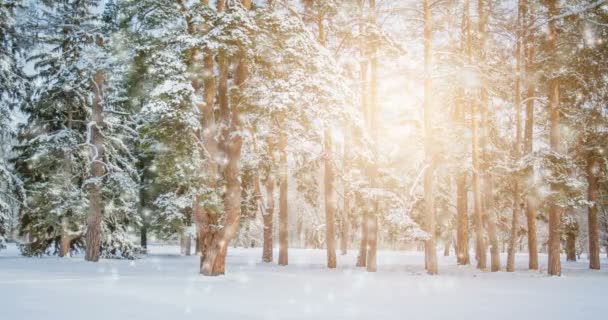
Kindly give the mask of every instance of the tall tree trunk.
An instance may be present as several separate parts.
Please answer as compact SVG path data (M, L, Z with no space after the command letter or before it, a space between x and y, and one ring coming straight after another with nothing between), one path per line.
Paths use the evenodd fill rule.
M469 247L469 228L468 205L468 192L466 182L466 173L464 169L459 171L456 178L457 206L457 223L456 246L456 251L457 263L460 265L466 265L470 264ZM456 101L456 111L455 118L456 122L464 128L466 124L465 117L465 107L462 100L465 96L464 89L460 87L457 94ZM467 24L467 12L463 12L462 24L461 28L466 31ZM466 42L463 38L461 41L461 53L464 53L466 46ZM466 146L462 151L466 154Z
M346 255L348 250L349 234L349 229L350 205L349 190L348 181L344 181L343 186L343 210L341 219L340 232L340 249L342 255ZM344 142L343 163L344 172L350 171L350 126L347 124L345 124Z
M327 259L327 264L328 268L336 268L335 229L335 223L334 212L335 206L334 202L333 181L332 148L332 138L331 129L328 123L325 124L324 139L324 191L326 231ZM319 9L319 13L317 18L319 37L319 41L322 46L325 46L325 41L324 13L322 9Z
M324 186L325 192L324 196L326 216L326 232L327 254L327 264L328 268L336 268L335 228L334 207L333 176L332 153L332 137L330 128L325 128L325 155Z
M513 149L513 156L515 161L519 161L521 144L521 59L522 11L523 1L519 0L518 7L517 30L515 56L516 60L514 92L515 98L514 100L516 116L516 124L515 143ZM520 185L519 176L515 177L513 195L513 211L511 228L511 232L510 236L506 272L514 272L516 243L519 229L519 216L521 212Z
M103 122L102 88L104 84L104 75L102 71L97 71L91 84L94 95L92 111L92 121L89 125L89 129L91 148L91 161L90 176L93 180L90 185L89 202L90 209L87 226L86 239L86 247L85 260L95 262L99 260L101 247L101 226L103 218L103 201L101 193L101 178L104 174L105 170L104 165L104 139L101 133L101 129Z
M424 117L425 139L425 160L427 167L424 173L424 199L425 207L424 211L425 217L425 230L431 236L425 243L425 263L427 272L433 275L438 273L436 246L436 229L434 199L434 184L435 162L433 130L433 123L432 118L434 110L432 102L432 82L431 78L432 68L432 33L433 23L429 0L425 0L423 5L424 7L424 67L425 71L424 92Z
M205 49L203 60L204 73L203 84L203 103L199 105L199 109L202 115L202 126L203 130L199 135L204 147L206 161L201 169L205 171L207 176L206 184L209 189L216 190L219 176L219 165L217 161L220 155L218 143L216 137L219 129L216 119L214 109L214 101L216 88L216 84L214 76L214 53L209 49ZM194 214L197 227L197 251L200 252L200 273L205 274L213 274L213 269L215 253L211 253L213 241L217 236L217 230L213 226L218 224L218 212L210 208L201 207L201 199L197 196L195 210ZM227 111L227 68L224 60L222 56L221 60L224 64L220 66L220 72L223 77L224 85L218 92L218 96L224 104L222 106L223 116ZM223 0L217 1L218 12L222 12ZM203 0L203 5L209 5L209 0Z
M369 128L371 133L374 144L373 147L374 163L371 169L372 172L370 176L372 189L378 187L378 174L379 158L378 154L379 134L379 116L380 112L379 107L377 89L378 91L377 76L377 47L372 43L370 65L370 96L371 100L370 107L370 124ZM377 272L377 252L378 230L378 222L379 200L374 198L373 203L374 210L368 215L367 224L367 229L368 235L367 244L367 272ZM369 0L370 9L370 25L376 25L376 7L375 0Z
M479 122L478 107L477 102L469 98L468 100L470 104L471 111L472 145L472 154L473 170L472 177L474 208L474 220L476 235L476 250L477 268L482 269L486 269L486 250L485 239L483 233L483 229L481 199L480 180L479 173L481 169L479 162L479 135L478 130ZM468 68L473 68L472 39L472 25L470 15L470 0L465 0L464 5L464 18L466 26L465 32L466 34L466 48Z
M526 155L532 154L533 148L534 114L535 79L533 67L535 54L534 47L534 32L532 28L534 22L532 8L527 0L523 0L524 4L523 8L525 12L524 17L526 21L525 25L527 34L524 38L526 42L525 46L526 62L526 83L527 87L526 102L526 118L524 140L524 151ZM534 270L538 270L538 252L536 222L536 199L533 191L529 191L526 195L525 203L526 205L527 233L529 261L529 269ZM526 179L531 180L534 175L534 168L529 168L526 173Z
M288 173L286 147L286 136L284 124L284 117L281 117L279 131L279 178L280 180L279 193L279 259L278 264L284 266L288 265L288 188Z
M69 232L69 223L66 217L63 217L61 221L61 234L59 250L59 257L65 257L69 255L71 244L71 238ZM67 151L63 153L64 161L63 167L64 171L64 176L65 190L69 190L72 183L72 161L71 154ZM72 110L68 110L68 114L67 125L68 129L72 130L73 120L73 115Z
M226 183L226 189L224 200L225 219L223 221L223 228L218 232L212 233L209 247L206 248L209 252L203 255L202 273L206 275L220 275L225 274L225 262L229 243L237 235L240 223L241 207L241 184L239 180L241 151L242 145L242 138L240 134L235 134L242 131L241 116L237 105L230 108L225 105L223 107L220 98L220 117L222 117L224 128L229 128L224 132L223 139L223 149L227 159L227 164L224 170L224 175ZM235 73L234 84L242 92L245 88L245 84L248 77L248 67L244 58L239 57ZM224 60L224 65L220 65L220 78L219 91L222 91L223 80L227 80L227 67ZM251 10L251 0L242 0L242 4L245 10ZM223 1L218 1L218 10L223 8ZM226 68L225 73L226 79L222 79L222 68ZM227 96L224 96L225 102L227 104Z
M561 231L561 209L556 203L552 201L549 208L549 230L548 253L548 275L561 275L560 249ZM559 78L554 78L549 81L549 99L550 131L550 146L552 152L560 152L560 132L559 123L560 119L559 108ZM548 38L548 49L553 61L555 61L557 53L556 44L557 31L554 17L559 13L556 4L557 0L547 0L548 12L548 27L549 31ZM555 184L551 184L551 191L555 193L559 192L559 186Z
M489 101L488 91L485 84L487 82L482 79L480 91L480 110L482 119L481 122L480 146L483 155L484 195L485 200L483 203L482 215L487 216L487 230L490 243L491 259L491 271L495 272L500 270L500 253L498 243L496 225L496 218L497 214L494 208L493 195L493 178L489 168L492 160L488 150L488 141L490 137L490 124L488 107ZM480 42L480 46L478 52L479 57L478 62L483 74L486 62L485 57L486 29L488 14L485 10L486 4L484 0L478 0L478 10L479 22L478 27Z
M265 185L266 187L266 211L263 215L264 232L263 233L263 251L262 258L264 262L273 262L273 229L274 207L275 206L274 199L274 186L275 182L272 173L269 171ZM271 164L275 164L274 149L274 144L270 136L268 139L268 152Z
M365 41L362 36L360 43L360 67L361 105L361 110L366 124L369 120L369 116L367 100L368 100L367 88L368 84L368 62L366 54ZM356 265L359 267L365 267L367 263L367 259L368 233L366 212L362 212L361 227L361 239L358 257ZM360 11L359 22L359 31L362 35L364 32L365 21L364 18L364 6L365 0L359 0L359 7Z
M591 203L588 208L588 227L589 249L589 265L590 269L600 270L600 250L599 237L598 214L598 195L599 191L598 176L599 166L595 156L593 153L589 153L587 160L587 168L588 196L587 200Z

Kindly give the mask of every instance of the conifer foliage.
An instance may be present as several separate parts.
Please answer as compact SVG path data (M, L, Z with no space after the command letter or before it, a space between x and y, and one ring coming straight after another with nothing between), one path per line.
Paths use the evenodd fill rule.
M539 250L547 249L550 275L561 275L561 253L572 261L588 250L590 269L600 269L600 251L608 244L607 129L608 16L605 1L480 0L476 1L272 0L2 0L0 4L0 246L15 240L25 256L56 254L62 257L83 254L88 262L106 258L135 258L145 253L135 241L138 231L145 249L149 240L180 241L183 255L199 254L199 273L211 276L224 275L230 246L263 247L261 261L289 265L289 247L326 248L328 269L337 267L336 242L344 255L352 248L359 248L357 265L372 273L380 270L378 249L425 249L424 267L430 275L439 274L437 245L447 256L453 246L460 266L475 260L478 269L501 272L500 249L507 251L506 272L515 271L518 248L528 247L529 269L539 269ZM278 243L278 258L272 251Z

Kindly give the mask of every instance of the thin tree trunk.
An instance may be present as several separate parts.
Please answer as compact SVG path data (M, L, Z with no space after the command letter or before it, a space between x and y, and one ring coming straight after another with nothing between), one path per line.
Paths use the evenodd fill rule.
M469 99L471 111L472 145L472 152L473 172L472 177L474 208L474 220L476 235L476 250L477 268L482 269L486 269L486 247L483 232L480 181L479 173L481 169L479 163L479 148L478 117L478 108L477 104L474 100ZM466 29L466 45L468 68L472 68L473 63L472 54L472 27L470 15L470 0L465 0L464 5L464 10Z
M285 128L283 125L284 119L280 120L281 124L279 130L279 172L280 183L279 190L280 194L279 195L279 259L278 264L284 266L288 265L288 198L288 175L286 147L286 137Z
M275 205L274 200L274 186L275 182L272 174L270 171L265 184L266 186L266 211L263 216L264 231L263 240L263 253L262 258L264 262L273 262L273 230L274 208ZM271 136L268 139L268 152L271 164L275 164L274 150L274 146Z
M493 194L493 179L492 174L489 170L491 158L488 152L488 141L490 137L490 126L488 106L489 100L488 91L485 85L486 82L482 80L480 91L480 110L482 119L480 141L480 146L483 156L484 196L485 200L482 215L487 216L487 230L490 243L491 259L491 271L495 272L500 270L500 252L498 244L496 225L497 215L494 207ZM485 51L486 27L488 14L485 11L485 0L478 0L479 29L480 47L478 51L479 59L478 63L483 69L485 66Z
M368 100L367 88L368 84L368 77L367 73L368 69L368 63L365 46L366 44L362 36L360 43L360 75L361 97L361 110L366 124L369 120L369 116L367 100ZM358 267L365 267L367 263L368 229L367 224L366 212L363 212L361 220L361 238L358 257L356 265ZM364 32L365 21L364 16L364 0L359 0L359 7L360 11L359 22L359 31L362 35Z
M147 227L145 226L143 226L140 231L140 244L142 248L147 249Z
M456 251L457 263L460 265L466 265L470 264L469 247L469 228L468 205L468 192L466 182L466 174L465 170L460 170L457 175L456 181L457 203L457 218ZM465 117L465 107L462 99L464 99L464 89L460 87L457 94L456 101L456 111L455 118L456 122L464 128L466 124ZM462 29L466 31L467 13L463 13L462 25ZM461 53L464 53L464 49L466 48L466 41L461 41ZM463 153L466 153L466 146L463 150Z
M516 124L515 143L513 149L513 153L515 161L519 161L521 144L521 70L521 44L522 12L522 0L519 0L518 9L516 48L515 51L516 64L515 75L515 86L514 90L515 100ZM511 228L511 232L509 240L509 246L506 271L509 272L513 272L515 268L515 251L519 228L519 216L521 212L520 185L519 177L515 177L513 195L513 211Z
M523 8L525 12L524 17L526 21L525 25L527 34L524 38L526 41L525 49L526 53L526 81L527 85L526 104L526 116L524 146L524 152L528 155L532 153L533 149L534 112L535 80L533 66L535 54L534 47L534 32L531 28L533 24L533 14L532 9L527 0L523 0L524 4ZM526 210L529 263L529 269L533 270L537 270L539 266L538 261L538 251L536 221L536 199L534 195L534 191L528 191L525 201L526 205ZM529 168L526 173L526 179L531 180L534 175L534 168Z
M465 174L461 172L458 176L457 181L457 215L458 219L457 234L457 263L460 265L466 265L470 264L469 251L469 238L468 234L469 230L468 208L468 199L466 187L466 178Z
M379 137L378 130L379 126L378 122L380 113L378 101L377 86L377 48L372 43L370 65L370 96L371 100L370 107L370 116L369 127L374 143L373 147L374 161L371 170L370 178L372 188L377 187L378 181L378 163L379 159L378 152ZM379 200L374 198L373 203L374 210L367 217L367 230L368 234L367 245L367 272L377 272L377 252L378 230L378 222ZM376 7L375 0L369 0L370 9L370 25L376 25Z
M549 220L548 263L548 275L561 275L560 249L561 229L561 213L562 209L552 200L549 209ZM559 123L560 119L559 108L559 79L555 78L549 80L549 104L550 126L550 143L551 151L556 152L560 152L559 148L560 140L560 132ZM557 31L554 18L559 13L556 4L557 0L547 0L548 10L548 27L549 31L548 38L548 46L549 54L552 55L552 60L555 60L557 55L556 44ZM555 184L551 184L551 191L555 193L559 192L559 186Z
M359 252L356 266L359 267L366 267L367 263L367 253L368 237L367 226L368 228L367 221L367 214L363 213L361 221L361 238Z
M346 255L348 250L349 232L349 226L350 206L350 202L348 182L346 180L343 184L343 209L340 228L341 228L340 234L340 249L342 255ZM344 172L348 172L350 169L350 127L347 123L345 126L344 141L343 164Z
M67 223L67 222L64 218L64 221L62 221L62 228L60 244L59 251L59 257L65 257L69 256L70 249L71 245L71 238L69 234Z
M599 166L593 153L589 153L587 160L587 164L588 200L591 204L588 208L588 227L589 249L589 259L590 263L589 265L590 269L600 270L600 251L599 236L598 213L598 191L599 187L598 180L598 174Z
M425 207L424 211L425 219L425 228L430 237L425 243L425 259L426 269L428 273L433 275L438 273L436 246L436 229L434 199L434 179L435 169L433 144L434 144L432 120L433 112L433 105L431 100L432 94L432 82L431 78L432 66L432 17L429 0L424 0L424 10L424 63L425 67L424 104L425 151L425 160L427 167L424 173L424 199Z
M324 141L324 191L325 211L327 258L327 264L328 268L336 268L335 228L334 208L333 179L332 150L332 135L328 123L325 124ZM325 41L324 14L322 9L319 9L319 13L317 18L319 37L319 41L322 46L325 46Z
M332 142L331 129L327 128L325 130L325 159L324 182L325 192L324 196L326 216L326 233L327 255L327 264L328 268L336 268L336 259L335 236L334 202L333 187L333 176L332 153Z
M63 216L61 223L61 235L60 244L59 257L65 257L69 255L71 243L71 239L69 233L69 224L67 218ZM72 182L72 163L71 154L68 152L64 152L64 177L65 187L68 191ZM68 112L67 126L71 131L73 123L73 114L71 108Z
M99 260L101 251L101 227L103 216L103 202L101 192L101 181L99 181L104 174L104 139L101 133L101 129L103 122L102 89L104 82L104 75L102 71L96 71L92 85L94 96L92 111L92 121L89 125L91 144L91 167L90 176L94 181L90 184L89 205L90 209L87 226L86 239L86 247L85 260L95 262Z

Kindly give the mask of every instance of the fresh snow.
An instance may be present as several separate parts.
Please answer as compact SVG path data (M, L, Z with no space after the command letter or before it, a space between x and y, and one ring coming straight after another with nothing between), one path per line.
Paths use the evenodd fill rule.
M325 250L293 249L289 251L290 265L286 267L261 263L261 249L230 248L227 259L227 276L207 277L198 275L198 257L178 256L179 247L151 246L149 256L139 260L103 260L98 263L85 262L82 257L62 258L53 257L35 258L22 258L13 244L0 253L0 320L30 319L61 320L168 319L376 319L519 319L591 319L605 313L608 294L608 261L603 257L601 271L590 271L584 258L579 262L563 262L563 277L547 277L542 264L547 256L540 255L542 272L526 271L526 254L517 255L518 272L512 273L479 272L473 266L457 267L453 256L439 258L440 276L427 276L423 269L423 254L419 252L380 251L378 259L379 271L373 275L355 267L356 252L352 249L347 256L338 256L338 269L329 271L325 266Z

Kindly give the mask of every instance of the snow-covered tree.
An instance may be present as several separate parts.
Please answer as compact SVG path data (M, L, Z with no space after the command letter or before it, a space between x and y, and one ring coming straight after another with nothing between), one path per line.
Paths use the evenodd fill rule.
M31 36L37 39L36 47L29 59L34 65L36 83L31 104L22 108L29 120L20 129L16 170L23 180L26 193L19 232L27 239L22 250L27 256L56 252L61 256L69 254L70 249L81 249L85 247L83 236L86 231L86 221L90 207L90 191L95 190L99 195L96 204L102 211L99 242L102 256L133 256L133 247L124 233L134 220L137 176L129 145L135 136L122 96L121 71L118 62L121 56L110 49L116 40L111 37L113 31L110 20L112 6L108 5L105 15L99 1L66 1L59 3L41 2L30 24ZM101 175L91 176L89 172L92 162L101 166ZM95 104L104 117L92 119ZM101 144L93 144L92 135L103 137ZM103 83L99 81L101 71L107 74Z
M20 34L15 16L16 12L22 5L22 1L1 1L0 6L0 146L0 191L0 250L4 247L5 238L10 231L8 223L16 205L16 200L20 184L18 179L13 173L8 160L11 151L9 147L14 137L14 127L11 122L12 112L18 104L23 103L25 88L25 79L19 59L23 48L24 40L18 36Z

